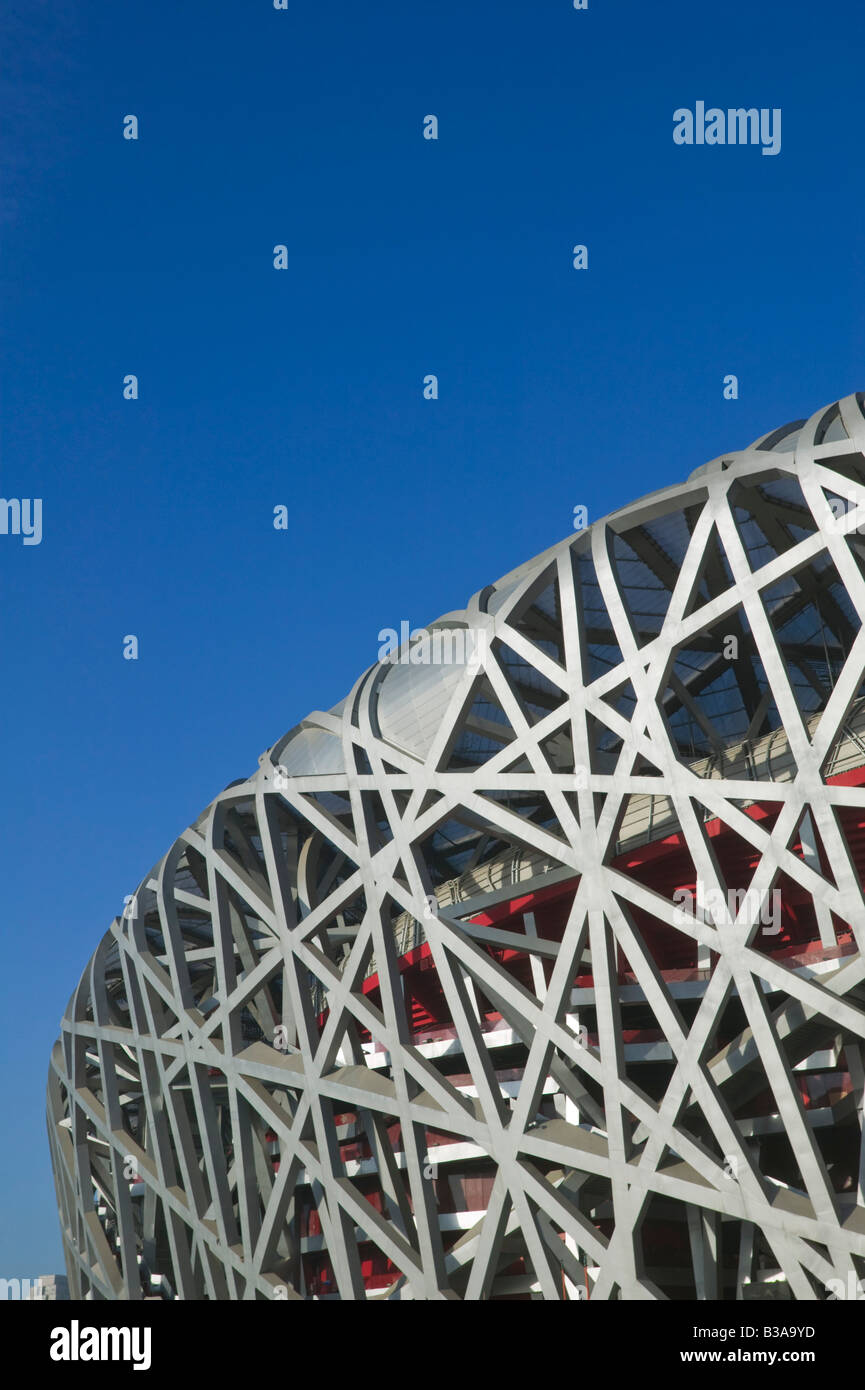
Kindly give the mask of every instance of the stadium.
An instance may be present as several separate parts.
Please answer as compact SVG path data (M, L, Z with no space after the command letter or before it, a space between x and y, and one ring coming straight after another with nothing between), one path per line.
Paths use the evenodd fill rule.
M366 671L336 708L311 714L270 748L251 777L229 784L145 877L98 945L70 1001L49 1066L48 1131L72 1298L222 1300L722 1300L857 1297L865 1271L865 902L865 394L857 393L698 468L684 484L651 493L529 560L427 629L464 635L412 661L413 636Z

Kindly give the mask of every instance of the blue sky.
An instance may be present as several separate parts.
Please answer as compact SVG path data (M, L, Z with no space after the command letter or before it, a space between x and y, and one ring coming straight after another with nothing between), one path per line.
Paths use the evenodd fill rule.
M42 544L0 534L2 1045L0 1049L0 1276L25 1277L63 1268L43 1117L47 1063L63 1008L95 945L140 879L209 800L311 709L331 707L376 657L380 628L425 624L569 532L576 504L595 518L865 384L862 0L734 0L717 7L597 0L576 12L570 0L454 0L273 6L272 0L151 0L146 6L6 0L0 158L0 494L43 499ZM696 104L782 109L782 150L674 145L673 111ZM724 374L739 376L739 400L723 400ZM123 140L123 116L139 116L139 140ZM122 399L126 374L139 376L139 400ZM422 139L425 115L439 117L439 140ZM139 637L139 660L122 659L125 635ZM572 268L574 244L588 246L588 270ZM439 400L423 400L426 374L438 375ZM275 505L289 507L288 530L273 530ZM273 269L274 245L288 246L288 270Z

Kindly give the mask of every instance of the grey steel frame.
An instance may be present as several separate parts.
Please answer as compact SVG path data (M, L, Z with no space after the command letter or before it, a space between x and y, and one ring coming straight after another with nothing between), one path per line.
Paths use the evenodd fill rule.
M865 633L852 624L845 662L817 717L801 711L765 592L827 553L861 622L865 592L855 527L865 515L865 485L842 471L865 447L862 397L850 396L771 448L773 436L697 470L685 485L654 493L548 550L434 625L484 633L482 658L418 676L410 665L373 665L334 712L316 712L266 753L252 778L229 785L158 863L98 946L69 1004L51 1060L47 1120L72 1298L306 1298L297 1194L311 1193L340 1299L366 1298L358 1244L368 1240L402 1272L378 1297L479 1300L513 1290L501 1271L522 1254L528 1293L547 1300L666 1297L645 1269L640 1229L651 1199L688 1218L694 1298L724 1297L718 1242L732 1223L739 1246L736 1298L756 1282L755 1241L771 1252L775 1279L797 1300L820 1297L831 1279L857 1279L865 1270L865 1149L862 1122L865 1032L862 886L834 811L865 806L865 788L825 781L865 675ZM815 901L825 954L812 970L760 949L754 911L688 915L614 865L628 817L640 803L642 840L680 828L705 888L726 888L703 822L717 816L755 851L754 888L769 891L783 873ZM731 754L686 681L670 682L674 652L744 614L759 653L788 750L778 777L766 759L745 775L741 738ZM613 555L614 537L671 514L690 515L691 535L680 564L654 556L670 599L653 632L637 632ZM818 1045L843 1050L853 1084L844 1132L856 1146L854 1190L836 1191L813 1119L803 1108L794 1070ZM762 567L752 568L731 503L731 488L767 476L797 479L814 525ZM399 956L422 940L428 944L458 1037L448 1046L463 1059L473 1085L454 1085L436 1046L413 1037L404 997ZM453 1135L463 1159L495 1165L488 1209L451 1244L444 1239L433 1169L455 1160L429 1153L429 1130ZM761 1068L775 1101L770 1123L789 1138L803 1179L797 1191L761 1172L759 1144L728 1103L724 1085L744 1066ZM624 1046L616 951L621 948L670 1048L665 1094L653 1100L637 1083ZM561 943L539 938L530 915L516 933L469 923L486 905L556 880L579 879ZM690 1024L634 922L638 910L696 943L704 969ZM605 672L591 676L577 557L589 555L620 655ZM504 1088L495 1070L497 1034L481 1021L477 991L499 1011L522 1058L519 1085ZM667 720L671 688L717 751L708 759L685 758ZM574 977L591 962L598 1040L589 1046L575 1013ZM733 580L695 608L713 532ZM487 951L505 941L531 956L533 990L521 986ZM807 814L825 849L835 880L789 846ZM747 1021L736 1044L717 1051L712 1042L729 998L736 997ZM759 796L782 805L771 833L743 809ZM371 1157L346 1163L338 1145L347 1132L366 1137ZM476 766L454 764L453 751L467 731L481 743ZM433 841L438 830L465 826L467 854ZM521 798L546 798L552 821L520 813ZM826 490L862 510L834 522ZM840 953L836 921L851 926L856 950ZM373 968L380 979L380 1008L362 990ZM363 1195L371 1174L382 1195L380 1212ZM622 714L614 699L629 681L633 708ZM766 535L783 518L781 506L761 517ZM598 752L598 728L613 738L605 764ZM267 1133L276 1133L281 1159L275 1172ZM660 830L652 828L654 801L665 804ZM498 721L477 711L480 688ZM596 1223L601 1208L614 1222L609 1236Z

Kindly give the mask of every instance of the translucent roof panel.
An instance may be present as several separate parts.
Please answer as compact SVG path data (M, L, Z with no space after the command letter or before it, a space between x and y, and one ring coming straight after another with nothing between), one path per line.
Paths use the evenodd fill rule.
M345 772L345 767L341 740L325 730L314 728L302 728L290 741L280 757L280 764L289 775L321 775Z
M445 663L432 661L423 664L395 663L388 668L378 692L377 716L382 737L405 751L426 759L446 712L455 687L463 678L466 663L458 661Z

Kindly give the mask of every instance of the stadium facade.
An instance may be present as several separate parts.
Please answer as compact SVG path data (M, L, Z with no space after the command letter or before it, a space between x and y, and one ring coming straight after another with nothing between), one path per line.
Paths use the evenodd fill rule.
M547 550L430 627L474 636L441 660L412 660L412 643L368 669L337 708L312 714L265 753L255 774L226 788L148 874L96 949L70 1002L49 1067L48 1127L72 1298L293 1299L814 1299L855 1296L865 1273L865 901L865 395L857 394L696 470L684 485L655 492Z

